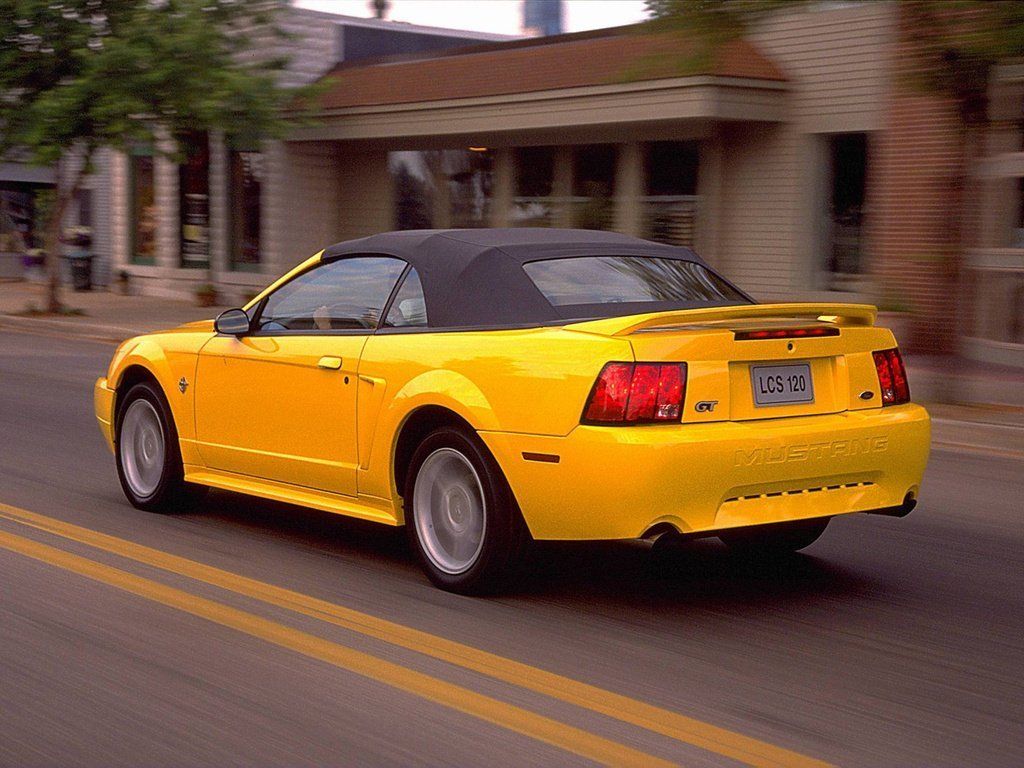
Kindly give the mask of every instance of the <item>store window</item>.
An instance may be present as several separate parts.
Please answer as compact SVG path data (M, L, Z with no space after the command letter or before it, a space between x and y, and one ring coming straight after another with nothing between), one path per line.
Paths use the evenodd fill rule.
M575 226L586 229L602 230L611 228L614 214L613 200L615 181L617 149L615 145L603 144L578 146L573 155L573 221Z
M648 196L670 197L695 195L697 190L699 147L698 142L650 142L645 145L645 166L646 192Z
M829 290L858 290L857 277L864 271L864 221L867 169L867 134L863 133L834 134L827 139L830 177L828 205L828 237L825 256Z
M187 268L205 268L209 266L209 173L210 161L208 136L204 131L185 135L179 142L184 161L179 165L180 257L181 266Z
M451 226L471 228L488 226L490 220L493 197L493 151L483 148L465 150L446 151L446 171L451 211Z
M391 152L388 160L394 192L395 229L409 229L489 226L493 192L493 153L485 148L460 150L432 150Z
M551 226L554 212L555 201L552 196L554 184L555 148L550 146L519 147L514 150L513 159L516 180L514 204L510 219L513 226Z
M395 228L399 230L426 229L432 227L434 199L434 180L427 164L418 152L391 152L388 159L395 198Z
M642 217L645 237L658 242L691 247L695 244L698 209L697 187L699 160L699 146L697 142L678 142L664 141L644 144L644 165L645 193Z
M92 201L92 189L81 189L76 192L75 199L75 206L77 210L77 220L80 227L90 228L93 226Z
M1009 247L1014 248L1024 248L1024 176L1013 181L1014 190L1016 197L1015 215L1009 241Z
M27 185L5 182L0 185L0 252L8 252L23 253L25 249L42 246L42 233L36 231L36 189Z
M133 149L129 157L129 168L131 197L130 208L131 247L132 262L140 264L155 264L156 251L157 208L155 202L155 178L154 159L151 147Z
M259 269L261 258L261 189L264 176L264 157L259 151L233 149L229 151L230 207L230 265L232 269L243 271L255 271Z

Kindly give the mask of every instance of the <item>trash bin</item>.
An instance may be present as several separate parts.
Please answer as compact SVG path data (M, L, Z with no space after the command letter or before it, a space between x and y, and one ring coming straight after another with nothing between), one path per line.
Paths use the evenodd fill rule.
M92 269L93 255L86 251L74 251L65 257L70 265L72 280L72 284L75 291L90 291L92 288Z

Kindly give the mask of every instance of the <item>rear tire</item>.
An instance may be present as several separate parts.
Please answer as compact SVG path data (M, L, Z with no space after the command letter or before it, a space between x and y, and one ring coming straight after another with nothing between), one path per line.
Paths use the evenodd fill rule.
M476 435L451 427L442 427L430 433L414 451L405 485L404 501L407 535L425 573L434 585L447 591L463 594L481 594L490 592L507 583L513 573L524 541L528 535L508 484L496 462Z
M719 534L719 539L732 550L743 555L753 557L777 557L794 553L814 543L824 532L829 522L829 518L764 525L723 532Z
M168 404L158 386L149 382L141 382L131 387L120 400L117 411L115 453L118 476L125 495L133 506L142 510L167 513L186 511L195 506L208 491L207 487L186 483L183 478L183 466L176 429Z

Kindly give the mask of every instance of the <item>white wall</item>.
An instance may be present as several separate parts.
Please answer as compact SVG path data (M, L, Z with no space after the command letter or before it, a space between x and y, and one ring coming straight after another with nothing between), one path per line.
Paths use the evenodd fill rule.
M823 183L822 137L832 132L878 132L883 126L883 111L891 83L891 54L895 31L895 6L889 2L875 2L830 9L812 5L803 11L775 15L751 36L751 40L782 69L788 80L785 122L774 126L749 123L722 128L720 209L707 215L716 217L713 260L731 277L760 298L770 300L789 297L808 298L819 295L814 287L822 258L821 228Z

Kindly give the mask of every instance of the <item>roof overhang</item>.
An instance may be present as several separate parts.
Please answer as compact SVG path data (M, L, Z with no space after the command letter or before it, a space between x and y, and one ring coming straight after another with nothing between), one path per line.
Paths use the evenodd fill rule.
M453 136L562 129L611 127L686 121L724 121L781 122L785 117L786 83L782 81L705 75L458 99L346 107L321 113L315 125L296 128L289 135L290 141L349 141Z
M54 166L37 166L14 161L0 161L0 182L19 183L47 185L55 184L56 178Z

